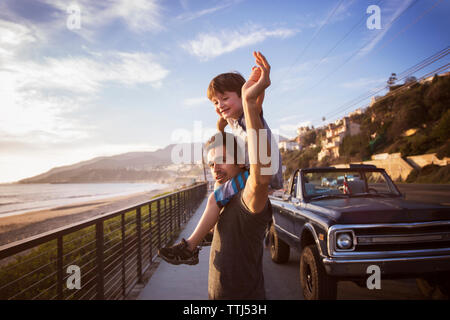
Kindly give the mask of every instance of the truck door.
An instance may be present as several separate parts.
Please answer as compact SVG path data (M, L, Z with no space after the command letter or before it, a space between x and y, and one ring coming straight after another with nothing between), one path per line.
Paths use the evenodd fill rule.
M279 212L276 217L276 221L278 226L282 228L285 232L291 235L295 235L294 230L294 221L295 215L294 217L293 211L295 208L291 201L283 201L280 208L279 207ZM290 196L291 199L297 199L297 195L299 174L298 173L294 176L294 180L293 182L291 191Z

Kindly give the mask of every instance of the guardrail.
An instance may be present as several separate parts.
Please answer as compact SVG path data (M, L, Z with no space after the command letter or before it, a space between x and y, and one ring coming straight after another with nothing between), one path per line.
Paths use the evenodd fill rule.
M153 199L147 202L122 210L106 214L78 223L36 236L9 244L0 247L0 299L49 299L124 299L137 283L142 283L143 275L153 263L158 249L171 241L181 226L189 219L206 195L206 184L202 183L195 186ZM77 280L80 285L78 289Z

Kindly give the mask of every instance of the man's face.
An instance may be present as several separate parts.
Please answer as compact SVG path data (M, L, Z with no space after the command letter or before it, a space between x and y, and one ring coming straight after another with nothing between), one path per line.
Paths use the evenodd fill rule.
M240 97L234 92L226 91L222 94L218 92L212 99L213 104L215 107L217 113L221 115L225 119L238 119L241 115L243 111L242 101Z
M238 174L241 170L240 166L235 164L227 163L227 156L230 157L232 156L226 154L226 148L222 146L222 154L220 151L221 147L217 147L212 149L208 151L207 158L208 164L211 170L211 173L214 179L220 184L222 184ZM234 162L230 159L228 159L228 162Z

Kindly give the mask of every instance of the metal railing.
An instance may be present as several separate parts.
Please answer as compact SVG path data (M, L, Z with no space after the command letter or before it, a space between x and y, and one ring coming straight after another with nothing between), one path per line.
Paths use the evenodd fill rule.
M182 225L190 218L206 195L206 184L202 183L176 192L165 195L126 209L106 214L78 223L36 236L9 244L0 247L0 299L65 299L125 299L137 283L142 283L144 273L152 266L158 249L173 240ZM81 288L77 288L77 276L80 281Z

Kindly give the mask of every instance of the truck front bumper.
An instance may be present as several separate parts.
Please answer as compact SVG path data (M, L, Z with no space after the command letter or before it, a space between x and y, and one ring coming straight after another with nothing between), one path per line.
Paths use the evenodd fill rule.
M328 275L338 277L367 278L368 274L367 270L369 266L375 265L379 267L381 272L381 276L398 277L404 277L410 275L419 275L429 273L450 272L450 255L440 255L438 256L404 257L396 258L357 259L353 258L352 259L332 258L327 257L323 258L323 264Z

